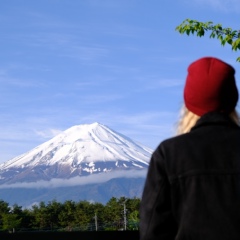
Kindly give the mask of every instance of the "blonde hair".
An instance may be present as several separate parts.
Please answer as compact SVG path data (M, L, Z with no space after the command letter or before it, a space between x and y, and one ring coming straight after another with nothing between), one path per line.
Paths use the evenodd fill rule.
M234 122L239 126L240 126L240 117L237 111L235 110L231 112L229 116L230 116L230 117L233 121Z
M200 116L197 115L188 110L184 105L181 110L180 113L180 119L177 124L176 129L176 131L177 135L178 135L190 132L191 129L196 123L200 117ZM233 110L229 115L232 120L232 121L238 125L240 125L240 118L236 110Z

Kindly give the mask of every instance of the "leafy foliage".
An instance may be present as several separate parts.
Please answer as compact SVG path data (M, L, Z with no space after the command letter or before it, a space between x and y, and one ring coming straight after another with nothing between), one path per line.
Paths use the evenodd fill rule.
M63 205L62 210L59 214L59 223L61 227L65 227L67 231L71 231L73 228L75 224L75 217L76 207L76 203L70 200L69 201L65 201L65 203Z
M2 217L2 228L3 230L14 231L14 229L19 227L21 223L21 218L20 220L17 214L9 213L11 214L3 214Z
M137 230L139 223L139 213L140 199L136 198L131 199L123 197L118 198L112 197L105 205L98 203L93 203L86 201L75 202L70 200L61 203L54 200L47 203L41 202L37 205L32 206L30 209L24 209L16 204L10 207L8 203L0 200L0 231L53 231L102 231L123 229L126 222L123 221L127 219L127 230Z
M5 215L5 214L9 214L10 212L10 208L8 204L9 203L7 203L2 200L0 200L0 230L3 226L3 219Z
M200 37L204 36L207 31L210 31L210 38L217 38L220 42L223 47L226 43L227 44L231 45L232 51L236 51L240 50L240 31L238 30L233 30L232 28L226 27L228 28L223 28L221 24L214 24L210 21L206 22L200 22L196 20L186 19L180 25L176 27L176 29L179 33L188 35L196 33L197 36ZM238 57L236 61L240 62L240 57Z

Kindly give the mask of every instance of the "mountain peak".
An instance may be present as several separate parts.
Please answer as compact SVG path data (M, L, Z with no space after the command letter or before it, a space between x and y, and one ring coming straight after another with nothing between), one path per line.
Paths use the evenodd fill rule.
M106 126L98 122L92 122L94 123L86 124L76 125L69 128L64 131L64 132L68 132L72 130L73 131L89 131L99 127L106 127Z
M104 125L97 122L90 124L77 125L70 128L61 133L50 140L38 146L30 151L0 165L0 170L1 176L0 183L11 179L11 182L19 181L19 177L17 178L13 177L14 174L20 176L22 181L48 180L54 178L70 178L76 176L80 176L97 173L119 170L133 170L147 168L152 150L147 147L135 142L122 134L116 132Z

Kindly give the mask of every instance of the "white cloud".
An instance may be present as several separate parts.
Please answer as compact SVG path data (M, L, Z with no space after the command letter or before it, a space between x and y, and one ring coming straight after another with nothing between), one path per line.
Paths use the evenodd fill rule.
M90 184L101 183L106 182L112 179L117 178L145 178L146 176L147 170L145 169L143 170L138 170L120 171L116 171L105 173L98 174L94 174L89 176L75 177L68 179L58 179L56 178L49 181L44 181L32 182L26 183L26 182L11 184L4 184L0 186L0 189L13 188L48 188L63 187L74 186Z
M48 138L46 139L52 138L61 133L62 131L63 130L55 129L45 129L47 130L37 131L36 129L35 133L39 136L43 138Z

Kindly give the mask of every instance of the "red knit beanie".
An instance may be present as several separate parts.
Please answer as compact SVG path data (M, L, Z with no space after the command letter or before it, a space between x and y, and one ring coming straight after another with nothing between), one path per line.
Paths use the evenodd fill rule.
M217 111L222 112L229 113L234 110L238 100L238 91L236 85L234 76L235 72L234 68L228 64L218 59L211 57L206 57L198 60L192 63L188 68L188 73L184 90L184 99L187 109L199 116L211 111Z

